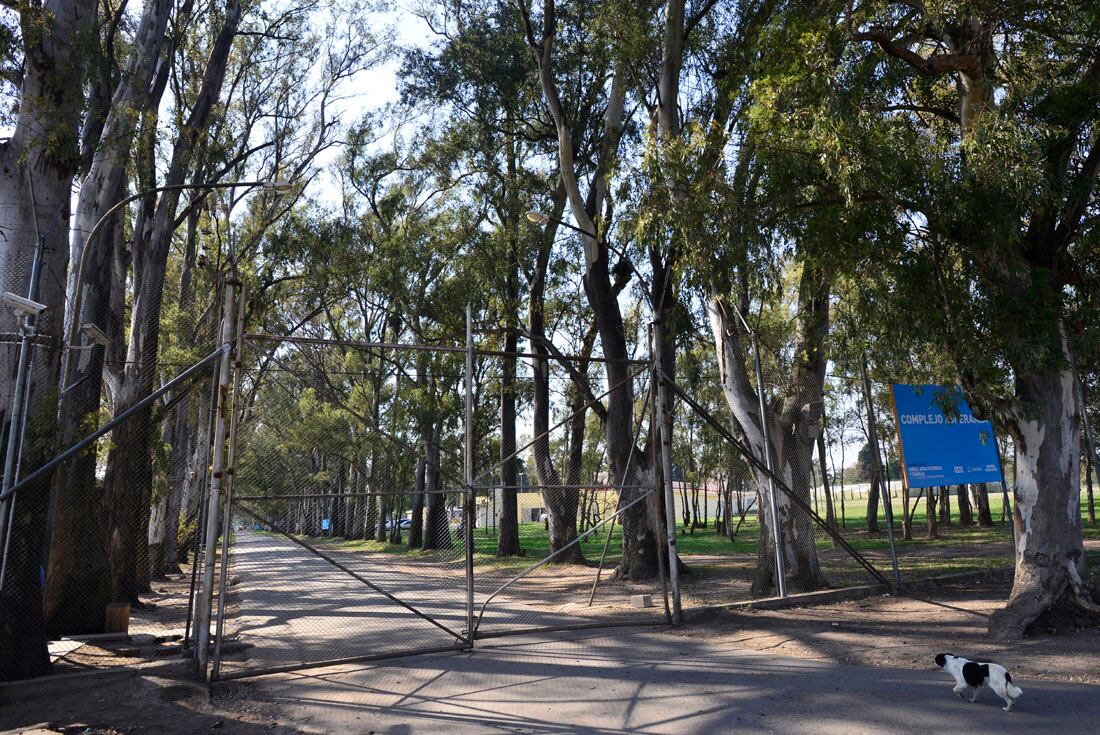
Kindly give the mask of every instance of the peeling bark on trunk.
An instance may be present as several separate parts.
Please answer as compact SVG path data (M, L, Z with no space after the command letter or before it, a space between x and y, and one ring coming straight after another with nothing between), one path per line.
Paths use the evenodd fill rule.
M133 260L134 291L131 309L130 341L115 407L116 415L130 408L150 394L154 388L159 350L161 311L168 255L180 191L164 191L152 212L143 205L135 229ZM116 430L109 465L106 498L109 519L108 552L111 560L113 600L135 602L140 588L136 562L145 547L151 490L151 443L154 431L151 408L147 407L135 414ZM213 43L195 103L175 143L165 182L168 186L182 184L201 136L207 125L214 105L219 98L231 47L241 16L241 3L235 0L227 7L223 23Z
M777 477L808 504L810 500L812 454L821 423L826 358L824 352L824 343L828 328L828 278L805 265L799 292L799 320L794 353L803 357L796 363L790 393L785 397L780 415L768 417ZM741 326L720 302L712 299L707 306L714 337L723 390L734 427L741 439L762 462L765 457L763 427L757 391L749 381L748 360L743 347ZM818 562L811 518L795 507L784 493L777 491L776 501L789 592L806 592L824 588L827 584ZM764 496L768 483L765 473L756 472L760 521L757 567L753 582L753 594L760 597L776 592L773 523L778 522L771 515L769 499Z
M1019 531L1013 587L1005 608L994 613L989 622L990 634L1007 640L1052 628L1063 628L1095 623L1100 617L1100 604L1085 562L1080 513L1080 423L1073 374L1068 368L1043 374L1017 374L1015 394L1027 411L1011 427L1017 447L1018 473L1014 490L1016 522ZM1068 352L1064 338L1063 349Z
M545 299L546 279L557 227L564 210L565 199L564 188L559 184L555 193L550 223L542 235L534 274L531 280L528 303L528 327L532 350L538 356L533 363L533 452L536 477L547 509L551 563L562 564L584 563L584 557L579 544L569 545L576 539L580 493L579 489L560 489L561 477L553 462L550 445L550 354L545 345ZM583 453L585 410L579 387L574 386L569 404L570 412L575 414L568 426L569 437L565 485L580 485L580 465ZM585 346L590 351L596 333L590 329L591 339L586 339ZM568 546L568 550L557 553Z
M969 498L969 494L967 485L959 485L957 488L957 494L956 496L959 508L960 518L960 525L967 526L973 525L974 521L972 510Z
M5 277L3 288L26 296L32 257L39 232L44 246L38 300L50 309L39 319L27 394L26 428L19 458L23 476L48 461L58 450L57 404L65 307L64 275L68 265L67 235L72 181L80 163L79 139L84 57L78 50L92 31L96 5L86 0L19 4L24 51L17 119L11 137L0 145L0 228L7 238L0 252L0 273ZM6 576L0 598L0 681L44 675L50 671L43 615L42 570L46 560L51 489L54 477L52 473L12 496ZM6 440L11 427L11 403L17 371L18 347L11 345L1 352L5 363L0 368L0 394L8 398L0 404L0 438ZM15 314L7 308L0 310L0 332L12 334L19 330Z
M605 372L609 386L614 386L609 395L604 430L612 481L629 486L654 486L650 458L637 448L633 424L634 392L628 365L624 362L628 357L621 313L609 270L609 252L601 232L610 183L611 164L620 143L629 69L619 60L612 71L596 163L586 195L581 194L572 129L561 101L552 67L553 42L557 31L554 4L549 1L545 7L541 42L534 37L533 28L529 28L528 41L536 60L543 95L557 132L559 171L571 212L583 233L584 265L583 286L589 305L595 316L605 359ZM650 510L644 506L653 501L652 494L648 501L631 507L621 515L623 555L615 576L632 580L651 579L659 573L657 538L649 525ZM620 497L624 507L641 496L639 489L624 489Z

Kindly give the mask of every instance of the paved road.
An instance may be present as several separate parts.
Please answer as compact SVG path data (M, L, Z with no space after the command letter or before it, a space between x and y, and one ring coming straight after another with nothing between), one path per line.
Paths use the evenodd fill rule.
M648 628L627 629L514 639L470 653L424 656L381 664L355 665L274 676L226 685L246 690L249 697L268 701L280 714L280 723L308 732L395 735L490 733L562 734L569 733L668 733L693 734L766 732L800 734L907 733L1095 733L1100 731L1100 687L1019 681L1025 693L1009 715L987 689L976 704L963 703L951 693L951 681L938 670L914 671L862 667L771 656Z
M238 581L230 589L228 631L250 646L244 653L227 656L222 669L227 674L252 669L454 645L457 638L375 591L349 575L282 537L237 531L233 543L232 574ZM580 570L580 580L566 584L557 579L534 578L523 588L500 596L489 605L478 630L485 633L622 619L657 619L662 611L655 609L641 611L623 607L623 589L606 590L596 599L609 604L588 608L583 605L594 569ZM342 564L459 635L467 627L464 558L458 550L447 559L433 563L411 563L397 555L326 552ZM506 576L477 573L475 603L478 607Z

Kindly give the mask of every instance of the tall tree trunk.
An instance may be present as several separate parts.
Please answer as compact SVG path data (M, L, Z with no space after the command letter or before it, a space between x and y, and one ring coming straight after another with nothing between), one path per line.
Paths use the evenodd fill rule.
M135 230L133 259L134 289L131 311L130 342L115 409L116 414L128 410L152 392L156 378L162 303L168 257L180 191L170 190L162 193L153 212L144 207ZM111 560L113 596L115 600L136 602L139 589L136 560L142 555L146 540L152 473L151 459L152 411L147 407L136 413L116 430L109 463L106 498L109 522L109 556ZM175 142L165 181L166 186L182 184L201 136L206 128L213 108L219 97L233 40L241 17L241 0L232 0L227 7L222 25L213 43L195 103Z
M552 563L564 564L583 563L584 557L579 544L570 545L577 537L578 508L580 500L580 465L583 455L584 419L587 414L579 386L573 386L569 406L574 415L568 426L568 452L565 484L571 487L563 489L561 477L553 463L549 437L551 408L549 351L545 344L545 290L550 258L559 221L564 211L565 193L559 181L554 197L551 220L540 240L534 275L531 279L528 302L528 329L532 350L537 356L533 366L533 451L535 472L547 510L549 543ZM591 328L586 343L590 348L596 333Z
M872 476L867 499L867 523L868 533L872 535L879 532L878 517L880 486L879 478L875 475ZM908 513L903 514L908 518Z
M191 415L193 403L191 392L197 388L197 384L183 389L183 394L167 419L166 441L169 446L169 486L164 521L161 573L172 574L179 572L179 555L178 542L180 517L185 491L186 475L193 442L192 433L196 425ZM183 324L180 337L176 342L181 346L192 346L196 344L198 332L191 313L194 302L193 280L196 264L199 211L197 209L188 215L179 294L179 311L183 316Z
M829 480L824 431L824 424L822 430L818 437L818 452L821 476L826 506L826 520L828 525L835 530L838 528L836 518L833 498L831 488L831 484Z
M1015 488L1016 566L1012 590L1006 607L990 616L989 633L1002 638L1019 638L1027 633L1052 627L1074 626L1083 620L1094 623L1100 612L1097 595L1086 565L1081 529L1079 448L1081 440L1072 371L1066 368L1039 374L1016 374L1016 398L1029 409L1011 427L1017 448L1018 473ZM1069 349L1063 331L1063 350L1068 354Z
M440 445L443 419L439 418L433 425L427 462L426 485L426 514L422 550L449 549L453 547L453 541L450 534L449 521L447 514L446 499L443 489Z
M974 522L967 484L962 484L957 486L957 500L959 508L960 518L960 525L965 526L971 526Z
M811 490L810 468L816 435L820 430L820 414L811 413L822 406L825 369L824 339L828 324L827 282L807 264L804 268L800 293L799 324L794 353L803 356L796 367L797 374L791 381L794 388L784 401L781 414L769 416L770 441L773 451L775 473L783 483L808 504ZM768 477L757 471L758 505L760 523L757 566L752 589L755 596L769 595L777 591L773 524L779 523L788 587L791 592L806 592L822 588L827 584L819 566L810 518L794 506L787 495L777 490L776 505L778 519L772 518L769 499L762 495L768 486ZM742 440L761 461L765 456L764 434L758 394L750 382L741 326L722 303L712 299L708 305L723 390L734 427Z
M982 527L991 527L995 525L991 514L987 484L982 483L974 485L974 488L978 510L978 525Z
M78 198L70 247L69 294L82 290L80 314L69 315L67 321L105 327L103 316L109 312L113 290L125 288L125 282L115 282L112 266L116 237L121 237L122 214L99 229L98 237L86 245L92 249L82 273L79 267L86 240L104 213L119 201L124 193L126 168L138 119L159 103L164 86L153 82L173 3L168 0L156 0L145 5L125 67L121 74L97 140L86 142L92 158ZM46 595L47 624L53 632L89 633L102 631L104 618L102 609L110 599L106 531L102 523L101 492L95 482L95 448L60 470L52 501L54 526ZM97 346L89 350L69 351L63 383L76 387L63 394L59 409L62 445L76 442L82 433L95 429L100 409L100 391L105 349ZM157 538L163 537L163 529L158 529ZM168 509L160 507L162 518Z
M500 409L501 438L500 445L501 509L500 526L496 556L511 556L522 555L519 537L517 459L514 455L516 448L516 358L507 356L502 358ZM506 318L510 322L514 317L513 297L517 297L514 252L508 255L508 273L506 278L509 304ZM503 348L505 353L514 354L518 347L518 335L511 325L506 331Z
M941 525L946 526L951 524L950 487L942 487L939 491L939 521Z
M933 488L924 488L926 507L927 537L929 540L938 538L938 529L936 511L936 490Z
M423 546L425 536L424 525L425 491L429 489L427 474L428 458L431 454L431 433L425 438L424 447L424 455L417 458L415 481L415 491L413 499L411 522L409 529L408 549L417 549Z
M23 476L45 463L58 449L57 403L65 306L64 276L68 265L67 235L72 181L80 163L78 140L81 116L84 54L80 50L93 27L96 5L86 0L51 1L18 5L23 44L22 83L15 126L10 138L0 144L0 228L7 236L0 254L0 271L5 277L4 289L27 295L31 260L40 233L44 247L40 284L36 299L51 309L39 325L26 401L27 413L19 460ZM10 535L3 588L0 592L0 681L43 675L49 672L43 613L42 569L47 564L48 520L53 473L9 498L8 531ZM6 440L12 428L11 404L17 371L18 349L12 345L3 351L4 363L0 370L0 395L7 397L0 407L0 439ZM0 310L0 331L10 334L18 332L17 316L7 308Z
M620 143L629 69L623 61L616 61L612 73L594 170L587 195L581 194L571 123L562 104L552 66L553 40L557 31L555 18L551 12L543 18L543 40L539 42L531 35L528 40L537 63L540 85L557 133L559 170L571 212L583 233L584 263L583 286L589 305L595 315L605 359L605 372L610 391L604 426L608 458L612 480L625 486L620 495L623 506L630 506L621 513L623 553L616 575L621 578L636 580L654 578L659 570L657 539L649 523L651 515L647 503L654 502L652 493L646 502L630 505L645 492L633 488L654 485L649 457L637 448L634 432L634 392L630 374L623 322L609 267L609 250L597 225L605 214L612 162Z

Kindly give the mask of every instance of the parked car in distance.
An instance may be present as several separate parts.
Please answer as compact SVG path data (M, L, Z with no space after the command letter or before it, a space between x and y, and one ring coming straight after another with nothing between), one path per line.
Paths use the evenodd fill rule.
M411 526L411 518L402 518L397 522L398 528L402 530L409 529ZM391 520L386 522L385 527L386 530L392 530L394 527L394 521Z

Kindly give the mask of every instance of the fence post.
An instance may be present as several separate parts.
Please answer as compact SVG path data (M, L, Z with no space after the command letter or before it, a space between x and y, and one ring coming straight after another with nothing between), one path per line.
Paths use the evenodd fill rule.
M219 577L219 593L216 623L217 625L210 677L211 681L216 680L220 674L221 652L225 626L225 610L229 570L228 566L233 496L234 492L237 449L238 426L240 415L239 407L245 313L244 307L246 290L242 284L238 299L235 353L232 358L234 369L232 377L232 398L229 409L232 413L230 418L226 475L226 490L222 528L222 541Z
M777 587L780 597L787 597L783 546L775 485L767 407L765 401L765 391L760 354L759 340L755 330L749 330L752 336L754 364L757 386L766 467L768 471L769 503L772 520L772 531L775 550L775 570ZM749 325L745 324L747 330Z
M9 536L14 509L15 497L6 493L13 486L17 465L17 457L21 454L27 399L29 364L33 339L37 332L37 314L27 312L24 318L19 348L15 389L9 421L9 431L0 495L0 556L0 589L4 588ZM37 301L45 237L39 235L32 263L28 297L32 301Z
M472 305L466 304L466 342L464 387L465 397L464 432L464 480L466 484L465 536L466 566L467 627L466 633L469 645L473 648L474 634L474 526L476 511L474 485L473 428L473 334Z
M659 318L654 321L653 358L655 363L656 393L655 399L660 451L660 461L664 491L666 544L668 555L668 568L672 597L672 615L674 624L682 624L682 612L676 539L675 506L672 482L671 420L667 414L668 397L662 353L662 346L664 342L663 319Z
M885 488L885 484L883 480L874 410L870 382L868 377L866 355L864 355L861 365L861 370L864 394L868 415L868 439L869 443L873 477L877 478L880 495L883 500L883 504L886 515L888 541L894 576L896 584L900 587L901 582L894 536L892 506L890 494ZM902 513L908 513L907 507Z
M226 436L226 420L231 364L230 351L232 347L235 324L235 297L238 284L236 266L233 262L226 283L220 340L224 353L219 368L212 461L205 533L203 583L197 612L196 661L200 678L206 680L209 655L209 640L215 570L215 552L219 530L220 493L223 480Z

